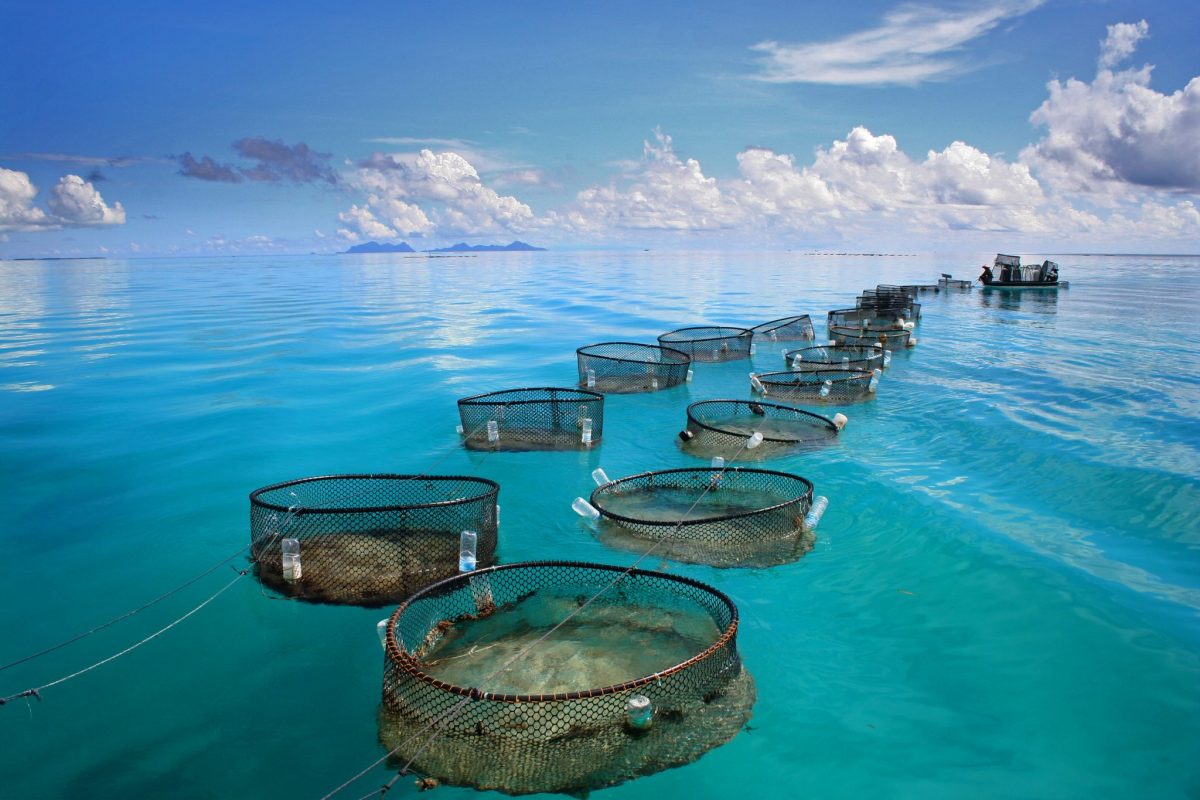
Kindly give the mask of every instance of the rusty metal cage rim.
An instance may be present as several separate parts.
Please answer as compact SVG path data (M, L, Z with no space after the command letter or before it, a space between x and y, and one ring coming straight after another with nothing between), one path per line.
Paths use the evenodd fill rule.
M452 576L424 587L407 598L390 616L386 628L385 645L386 657L410 677L433 687L462 697L518 704L524 702L556 702L577 700L616 694L649 685L701 662L727 645L735 637L739 623L737 608L727 595L714 587L688 577L648 570L589 562L549 560L498 565ZM730 621L715 641L704 650L680 663L648 676L595 689L539 695L483 692L474 687L464 687L442 681L422 670L420 661L406 650L401 648L396 637L395 628L400 618L410 605L427 595L437 593L443 594L456 583L469 583L472 578L506 570L533 568L561 568L605 570L678 582L704 591L717 598L729 611Z
M842 369L818 370L807 372L800 372L792 370L755 374L763 385L800 385L799 376L818 376L832 373L842 375L853 373L845 377L835 378L825 378L835 384L844 382L848 383L858 381L869 381L873 376L873 371L860 370L852 368L848 370ZM771 376L787 376L794 380L771 380ZM824 382L822 379L808 383L811 385L816 385Z
M612 341L591 344L576 349L577 355L582 355L591 358L638 364L655 363L668 366L687 365L692 362L691 356L684 352L667 346L623 341ZM671 354L680 358L670 361L648 362L632 359L587 352L591 348L602 347L610 345L623 345L651 349Z
M330 514L371 513L445 507L474 502L498 495L500 485L489 479L472 476L413 474L373 473L369 474L344 474L306 477L258 488L248 496L252 506L299 515L306 514ZM484 485L488 489L477 495L425 503L414 503L352 507L334 507L328 508L278 505L259 499L259 495L271 491L313 482L335 480L360 480L365 479L378 480L431 481L457 481Z
M831 420L821 415L791 406L773 403L732 399L712 399L703 401L699 401L688 406L687 411L688 421L704 429L731 436L742 436L738 433L732 433L726 430L706 424L693 416L693 409L711 403L722 403L748 406L754 405L778 409L789 414L809 417L824 422L828 429L836 433L840 430ZM778 438L764 436L763 441L768 442L788 444L798 441L794 439Z
M658 336L658 341L662 342L689 343L694 343L712 341L720 341L730 339L740 339L748 335L752 338L754 331L750 329L733 326L712 325L710 326L692 326L669 331ZM736 332L729 335L711 336L690 339L684 338L672 339L668 337L689 331L700 331L725 331Z
M649 471L616 479L597 487L590 496L589 501L602 515L613 520L644 526L669 527L684 527L694 525L709 525L719 522L750 517L784 508L793 505L811 497L814 487L812 482L801 476L780 471L741 467L714 468L710 467L691 467ZM715 475L744 473L773 475L802 483L806 488L800 495L780 503L734 514L678 520L657 521L628 517L605 510L601 503L597 503L597 494L610 487L649 476L669 475L676 473L711 473Z
M808 314L800 314L781 318L762 323L749 329L754 335L766 334L772 331L806 319L811 323L811 316Z
M572 387L527 387L494 391L459 399L456 404L471 406L501 405L508 406L531 404L540 404L550 402L577 402L591 400L598 400L603 401L604 395L593 391ZM548 397L517 400L508 400L498 399L501 395L538 391L571 393L573 397L552 398Z

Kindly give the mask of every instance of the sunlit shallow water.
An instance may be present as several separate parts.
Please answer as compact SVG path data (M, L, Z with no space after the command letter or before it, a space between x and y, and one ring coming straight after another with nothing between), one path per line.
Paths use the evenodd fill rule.
M812 551L794 563L749 571L667 562L669 570L711 583L733 598L742 614L738 646L759 693L749 729L695 763L603 791L606 797L725 797L749 787L768 799L807 792L830 797L1189 797L1200 793L1200 491L1200 360L1190 339L1200 301L1200 258L1059 256L1070 289L1032 295L973 292L924 295L918 346L896 356L874 399L844 407L851 421L833 445L755 464L806 476L831 502ZM671 254L538 254L452 259L389 256L0 263L0 466L10 488L0 509L0 664L8 663L139 606L247 545L250 490L308 475L419 471L485 476L501 483L500 560L563 558L629 564L638 556L605 547L569 508L599 465L612 477L699 463L678 444L688 403L717 397L749 398L747 373L781 369L780 349L761 348L750 361L696 364L693 383L665 391L607 397L603 443L591 452L471 452L456 436L456 398L505 388L574 385L576 347L600 341L643 341L692 324L752 325L800 312L822 317L876 283L933 282L939 272L976 273L950 259ZM384 754L375 727L383 659L374 628L383 611L277 600L249 575L163 636L91 672L0 708L0 798L320 797ZM149 637L238 576L225 566L173 597L66 649L0 672L0 695L47 684ZM358 797L391 778L381 766L339 796Z

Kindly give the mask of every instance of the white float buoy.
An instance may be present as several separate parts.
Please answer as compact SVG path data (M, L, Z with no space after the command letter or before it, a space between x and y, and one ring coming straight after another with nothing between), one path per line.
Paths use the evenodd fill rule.
M488 442L495 442L499 440L498 422L494 420L489 420L486 425L487 433Z
M839 412L832 417L832 422L839 431L843 429L848 421L847 416Z
M645 730L651 727L653 719L654 709L652 701L644 695L636 694L628 699L626 708L627 714L627 721L630 727L639 730Z
M589 368L586 373L586 382L587 388L594 388L596 383L596 379L595 370Z
M586 500L581 497L577 497L572 503L572 509L583 518L590 519L598 519L600 516L600 512Z
M756 449L763 441L763 435L759 432L755 431L746 441L746 449Z
M389 620L387 617L377 622L376 627L377 634L381 646L386 652L386 631Z
M283 579L288 582L294 582L302 578L302 569L300 553L300 545L298 539L292 538L284 538L281 543L281 562Z
M828 507L829 503L828 499L824 496L817 496L805 517L803 523L805 530L810 531L815 530Z
M820 397L824 398L828 397L832 389L832 381L827 379L823 383L821 388L819 392Z
M608 476L602 468L599 467L592 471L591 476L598 487L599 486L603 486L611 482Z
M590 446L592 443L593 429L593 420L590 418L583 418L581 428L581 443L586 446Z
M477 557L476 553L477 545L477 536L476 532L468 530L463 530L460 535L459 573L474 571L477 565Z

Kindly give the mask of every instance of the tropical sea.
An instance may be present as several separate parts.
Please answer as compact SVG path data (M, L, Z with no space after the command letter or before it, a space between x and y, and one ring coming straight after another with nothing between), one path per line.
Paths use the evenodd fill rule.
M783 369L779 347L759 345L752 361L695 364L693 382L662 392L607 396L603 442L590 452L472 452L460 445L456 399L498 389L576 384L575 348L602 341L644 341L689 324L750 325L808 312L821 332L825 314L879 283L933 283L941 272L974 279L982 257L548 252L449 257L389 255L0 262L0 666L9 664L141 607L237 553L237 557L165 599L70 645L0 671L0 697L48 686L0 707L0 798L320 798L384 755L376 730L383 662L375 625L388 611L282 600L246 574L251 490L304 476L384 472L477 475L501 483L500 560L567 559L630 565L637 555L607 548L569 507L599 465L611 476L706 463L682 452L677 435L691 401L749 397L748 373ZM723 590L739 608L738 650L758 689L752 720L740 735L691 764L601 790L604 798L842 797L935 798L1177 798L1200 797L1200 362L1193 339L1200 299L1200 256L1054 256L1071 288L1046 293L950 292L923 295L917 346L896 355L871 401L838 407L850 420L835 444L756 465L806 476L830 502L812 551L795 563L756 570L665 563L665 568ZM379 765L336 796L359 798L389 781L394 771ZM54 683L170 627L141 646L62 683ZM474 797L475 789L441 787L437 797ZM407 777L389 795L417 793Z

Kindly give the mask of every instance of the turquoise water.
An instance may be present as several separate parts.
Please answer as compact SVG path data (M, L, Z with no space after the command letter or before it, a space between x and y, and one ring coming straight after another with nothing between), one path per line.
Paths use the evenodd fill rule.
M874 400L845 407L850 420L837 445L761 463L808 477L831 502L813 551L795 564L755 571L668 564L731 595L743 615L738 644L759 691L751 728L694 764L602 791L606 798L725 798L751 787L759 797L1194 797L1200 794L1200 362L1192 335L1200 300L1200 257L1057 257L1071 289L1037 296L975 292L925 295L917 347L894 358ZM0 513L0 665L90 628L169 590L248 543L248 492L271 483L323 473L428 471L489 477L501 483L501 559L566 558L629 564L635 556L604 548L569 507L599 465L613 478L650 469L704 464L677 447L689 401L748 396L747 372L779 370L780 348L760 347L753 361L696 365L694 383L659 393L608 397L603 442L595 452L481 453L463 450L456 435L456 398L504 388L574 384L576 346L608 340L651 341L661 332L703 323L745 325L852 305L855 293L877 283L932 282L941 271L974 278L971 260L639 253L571 255L549 253L437 259L384 256L0 263L0 474L6 478ZM91 672L0 708L0 798L319 798L382 755L375 728L383 660L373 627L384 612L271 599L249 575L156 640ZM46 684L119 651L168 624L237 577L227 565L164 602L79 643L0 673L0 696ZM359 798L392 776L379 767L337 797ZM440 788L439 797L468 796L470 789ZM404 778L389 796L416 793Z

